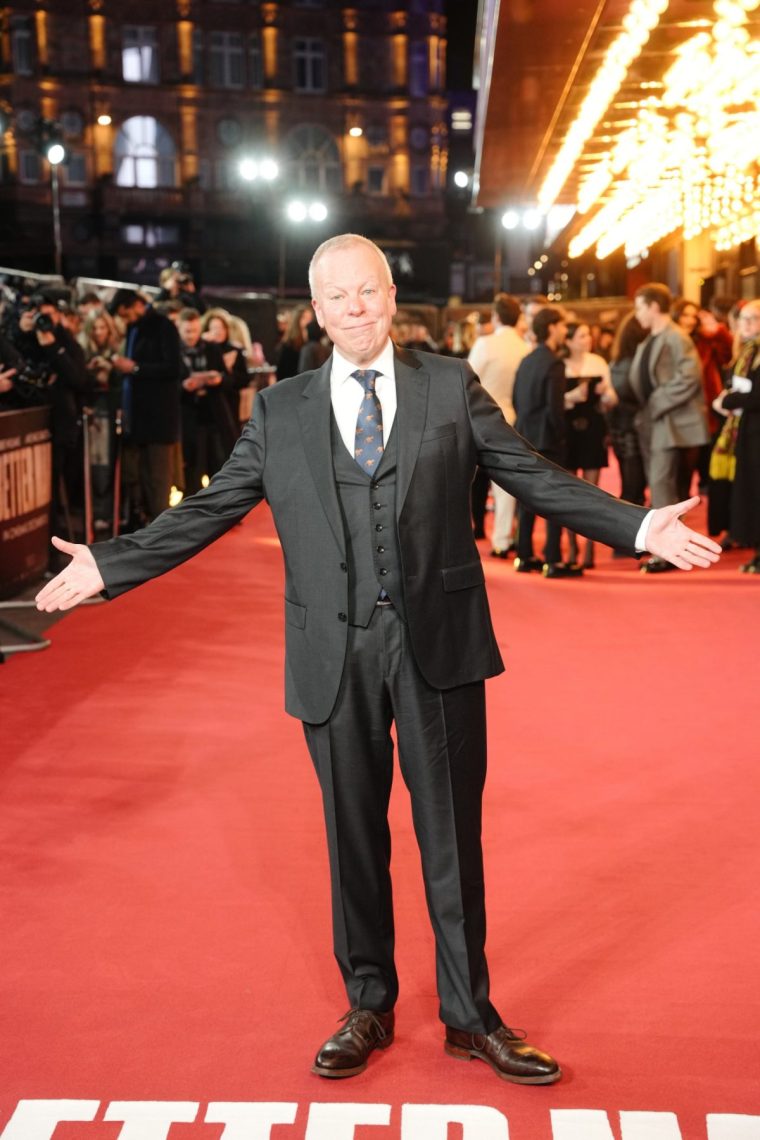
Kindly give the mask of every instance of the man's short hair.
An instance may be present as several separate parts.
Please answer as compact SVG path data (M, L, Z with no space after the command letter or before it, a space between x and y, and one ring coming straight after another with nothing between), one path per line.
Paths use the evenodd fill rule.
M179 311L178 318L179 322L188 322L202 319L199 311L191 307L184 307Z
M364 236L352 233L344 233L328 239L321 244L314 253L309 266L308 277L311 296L315 296L315 281L316 269L319 262L326 254L357 245L362 245L371 249L377 254L382 265L388 287L394 284L391 269L385 254L374 242Z
M107 307L110 315L117 316L121 307L130 308L137 302L144 300L136 290L125 288L118 288Z
M545 342L550 334L550 328L564 319L562 312L558 309L550 307L544 307L537 313L533 319L533 332L536 339L537 343L541 344Z
M668 315L670 311L673 301L672 295L670 290L666 285L657 282L653 282L645 285L636 290L633 299L640 298L648 305L656 304L662 314Z
M506 293L497 293L494 298L492 306L493 311L502 325L513 327L516 325L521 314L521 310L519 302L516 298Z

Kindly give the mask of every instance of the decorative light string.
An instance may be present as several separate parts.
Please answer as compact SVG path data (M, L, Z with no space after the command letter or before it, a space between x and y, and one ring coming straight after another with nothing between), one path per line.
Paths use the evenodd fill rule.
M676 60L664 78L662 94L648 97L634 124L619 136L614 147L585 180L579 194L579 213L601 207L571 242L569 252L575 258L596 242L596 254L601 259L622 246L629 257L643 253L656 241L682 227L687 239L709 230L718 249L728 248L757 234L760 215L760 40L751 40L746 27L748 13L760 7L760 0L714 0L715 21L709 32L700 32L679 47Z

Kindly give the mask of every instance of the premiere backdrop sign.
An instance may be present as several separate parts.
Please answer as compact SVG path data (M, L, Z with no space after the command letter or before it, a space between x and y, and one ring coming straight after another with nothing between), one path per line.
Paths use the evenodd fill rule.
M47 566L52 484L52 451L48 409L43 407L0 413L0 598L9 597L40 576Z

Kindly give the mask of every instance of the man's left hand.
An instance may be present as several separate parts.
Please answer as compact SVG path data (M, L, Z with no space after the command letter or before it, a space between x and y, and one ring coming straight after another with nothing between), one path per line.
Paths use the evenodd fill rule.
M709 538L685 526L681 521L681 517L697 506L700 501L699 497L693 497L685 501L654 510L646 539L647 549L653 555L666 561L683 570L690 570L695 566L705 568L718 561L722 548Z

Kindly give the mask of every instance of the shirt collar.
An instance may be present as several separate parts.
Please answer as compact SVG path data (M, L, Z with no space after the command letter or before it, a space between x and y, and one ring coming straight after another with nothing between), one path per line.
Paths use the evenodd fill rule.
M359 366L347 360L334 346L331 375L332 386L341 386L349 380L353 378L353 374ZM389 337L381 352L364 368L371 368L377 371L380 375L393 379L395 375L394 360L394 345Z

